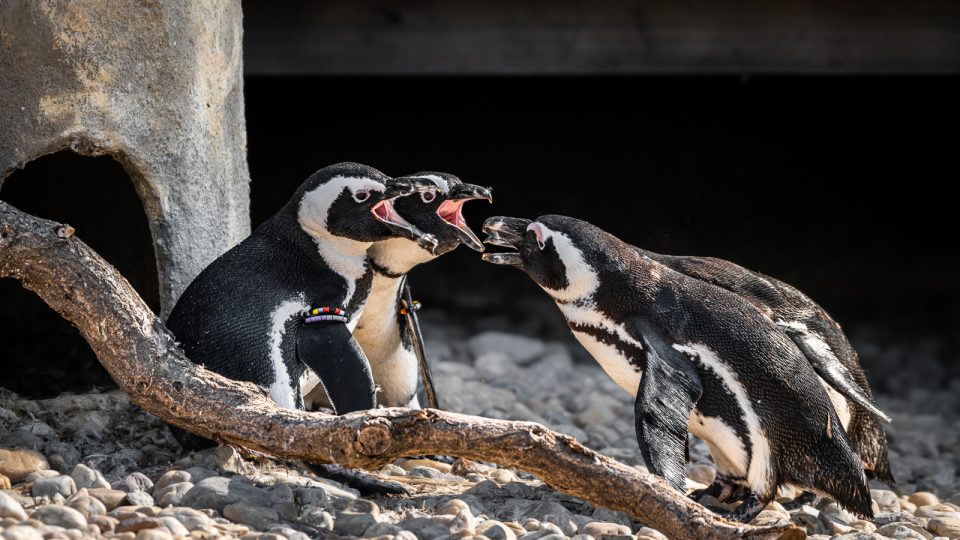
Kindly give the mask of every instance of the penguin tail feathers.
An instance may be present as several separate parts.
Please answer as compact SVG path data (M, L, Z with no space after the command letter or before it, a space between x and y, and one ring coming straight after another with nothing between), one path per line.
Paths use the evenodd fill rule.
M892 474L888 456L886 436L878 419L872 416L868 412L857 409L848 427L848 434L852 447L859 455L868 478L892 485L896 483Z

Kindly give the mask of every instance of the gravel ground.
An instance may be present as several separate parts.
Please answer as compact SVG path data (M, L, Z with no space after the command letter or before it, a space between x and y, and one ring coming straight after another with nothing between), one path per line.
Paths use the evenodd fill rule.
M299 464L275 462L224 447L184 455L161 422L132 406L124 394L114 391L33 401L0 390L0 530L5 539L70 538L96 537L142 539L181 537L299 538L374 537L401 540L419 538L562 539L615 538L662 539L661 534L616 512L593 508L579 500L553 491L523 472L479 464L472 470L427 460L409 460L386 466L380 474L410 486L416 494L408 497L363 499L353 489L310 475ZM543 423L629 465L643 467L633 430L633 402L594 363L573 361L582 354L562 342L549 342L493 331L464 339L461 331L430 328L428 344L442 406L452 411ZM801 525L814 538L960 538L960 418L960 380L940 381L931 387L900 388L878 397L879 405L895 419L888 428L892 466L899 483L896 487L874 486L875 520L858 520L828 499L790 512L773 502L755 521L768 524L789 520ZM709 481L713 472L703 443L693 441L688 471L692 486Z

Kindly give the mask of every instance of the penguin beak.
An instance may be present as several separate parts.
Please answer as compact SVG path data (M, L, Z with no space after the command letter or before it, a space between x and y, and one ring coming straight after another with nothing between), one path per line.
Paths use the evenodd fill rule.
M458 184L449 193L450 198L442 202L437 209L437 215L447 223L455 228L462 243L474 250L480 252L484 251L484 245L468 226L462 214L462 205L471 200L482 199L492 203L492 194L490 188L486 188L472 184Z
M391 179L387 183L381 199L371 208L371 212L376 219L383 223L392 231L400 236L407 238L415 242L421 247L434 255L438 245L438 241L434 235L426 233L407 221L395 210L393 202L396 198L409 195L417 191L423 191L418 186L414 186L409 180L399 179Z
M532 222L526 219L501 216L495 216L485 220L482 231L488 235L484 242L493 245L510 248L518 251L499 253L484 253L481 258L486 262L499 265L508 265L523 269L524 265L518 249L523 245L526 228Z

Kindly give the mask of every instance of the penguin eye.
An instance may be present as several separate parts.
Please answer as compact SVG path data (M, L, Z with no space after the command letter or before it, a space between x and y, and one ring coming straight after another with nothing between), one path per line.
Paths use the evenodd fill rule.
M425 192L421 192L421 198L423 202L428 203L432 202L436 197L436 196L435 192L429 191Z
M354 193L353 197L356 202L361 203L369 199L370 195L369 191L363 190Z
M545 247L545 242L544 242L538 238L537 240L537 244L540 250L543 250Z

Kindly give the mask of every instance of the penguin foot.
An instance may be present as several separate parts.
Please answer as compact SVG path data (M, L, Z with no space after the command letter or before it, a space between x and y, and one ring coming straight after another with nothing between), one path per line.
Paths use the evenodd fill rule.
M325 478L339 482L359 491L364 496L397 495L410 495L411 491L405 486L399 483L382 479L376 476L359 470L346 468L336 464L308 464L309 468L316 474Z
M718 498L724 489L725 483L718 478L715 478L711 484L705 488L692 491L688 496L693 500L699 502L703 497L707 496L715 498Z
M798 510L804 505L809 505L814 503L818 498L817 494L810 491L803 491L801 494L791 501L789 501L781 504L786 510L791 511Z
M749 522L766 507L766 503L760 500L754 492L747 490L740 505L733 512L725 512L719 513L720 516L729 520L745 523Z
M705 496L709 496L714 498L720 502L727 504L740 500L742 497L745 489L738 483L732 481L729 478L717 475L709 487L691 492L690 498L698 502Z

